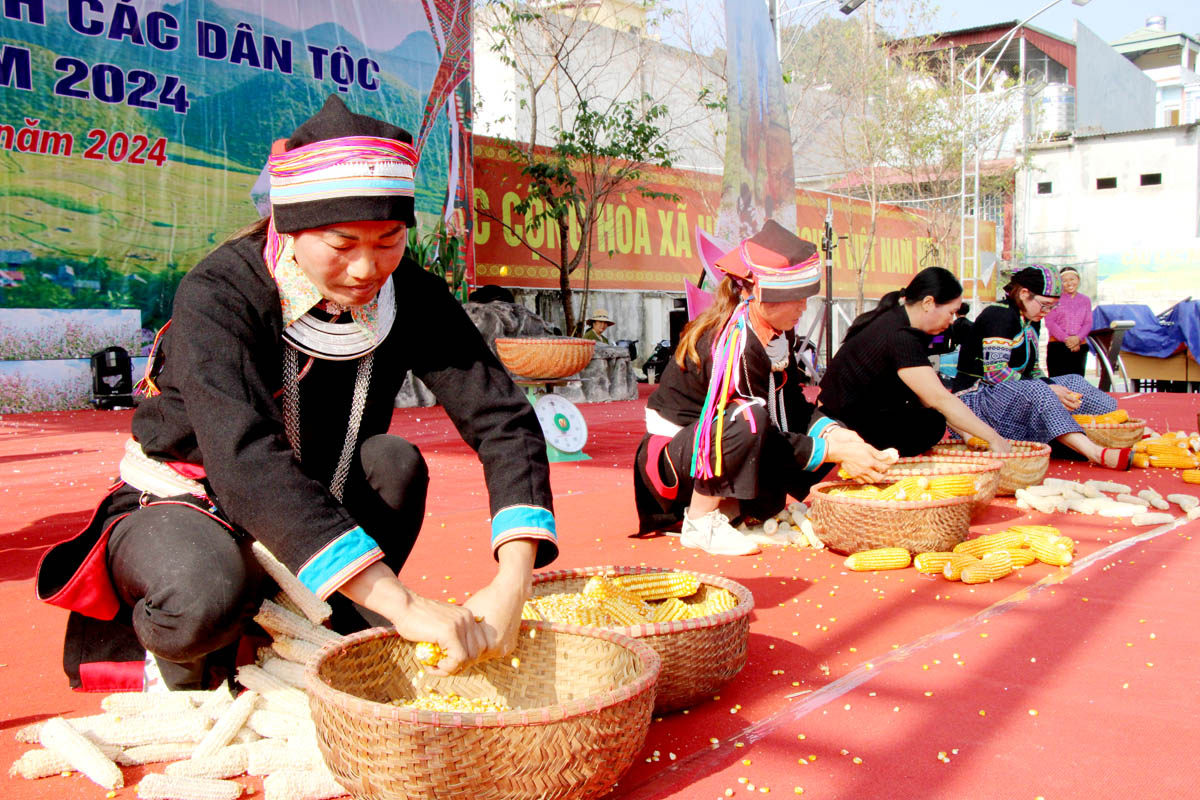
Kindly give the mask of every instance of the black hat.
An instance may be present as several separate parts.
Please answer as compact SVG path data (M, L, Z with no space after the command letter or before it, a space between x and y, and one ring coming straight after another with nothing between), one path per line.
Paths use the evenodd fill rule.
M1047 297L1060 297L1063 293L1061 276L1057 271L1049 267L1041 265L1031 265L1015 273L1012 278L1012 282L1027 289L1036 295Z
M758 277L760 302L785 302L805 299L819 292L821 273L816 245L798 237L773 220L767 220L761 230L716 260L714 266L729 275L748 280L751 275Z
M277 232L288 233L344 222L394 220L415 228L413 177L417 161L412 135L402 128L372 117L351 112L339 97L332 94L317 113L300 125L286 142L284 153L272 156L268 162L271 179L272 214ZM374 142L345 142L346 148L336 157L321 158L320 145L327 144L332 148L349 137L370 137ZM296 151L304 148L314 151L312 163L297 167Z

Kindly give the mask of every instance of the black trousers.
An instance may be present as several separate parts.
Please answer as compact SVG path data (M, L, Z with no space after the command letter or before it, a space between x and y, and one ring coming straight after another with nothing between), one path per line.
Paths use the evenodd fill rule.
M1064 342L1050 341L1047 348L1047 376L1054 377L1070 374L1084 375L1089 347L1085 341L1081 345L1078 351L1072 352Z
M135 510L114 528L108 544L108 566L115 588L130 614L133 631L144 648L159 657L165 681L173 688L190 688L201 679L194 674L206 656L234 644L266 595L276 590L250 551L251 537L234 533L206 515L184 505L152 505ZM414 544L424 516L429 471L417 447L397 436L379 435L366 439L360 449L362 473L347 483L343 504L385 552L384 562L395 571L404 563ZM335 594L331 599L333 628L344 634L367 627L367 621L347 599ZM171 670L163 661L179 664L180 670Z
M765 407L750 406L731 421L727 418L722 434L722 475L713 478L694 480L690 473L695 433L695 423L679 431L663 449L655 466L648 465L650 435L643 438L635 459L635 497L638 508L641 534L666 528L682 520L694 489L707 496L738 499L741 515L762 519L773 516L785 507L788 494L802 501L832 466L824 463L812 472L804 470L792 445L785 434L772 426ZM649 468L657 468L664 484L676 488L674 498L663 497L654 486L648 475Z
M913 402L897 408L880 409L871 416L852 420L842 419L843 424L855 431L869 444L878 449L895 448L904 458L922 454L943 438L947 428L946 421L940 412Z

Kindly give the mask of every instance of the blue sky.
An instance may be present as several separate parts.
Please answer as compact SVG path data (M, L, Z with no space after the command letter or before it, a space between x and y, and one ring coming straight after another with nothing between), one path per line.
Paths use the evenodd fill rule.
M1077 6L1070 0L1062 0L1028 24L1069 39L1073 38L1074 22L1076 18L1107 42L1115 40L1144 26L1148 16L1166 16L1166 31L1186 33L1196 38L1200 33L1200 2L1196 0L1093 0L1084 6ZM985 25L1000 22L1022 20L1048 4L1049 0L1006 0L997 4L980 0L943 0L933 18L933 27L919 32L924 33ZM854 14L862 13L865 8L859 8Z

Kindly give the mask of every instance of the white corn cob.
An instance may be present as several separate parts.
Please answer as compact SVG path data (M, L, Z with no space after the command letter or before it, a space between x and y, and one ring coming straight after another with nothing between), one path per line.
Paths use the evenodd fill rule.
M1123 517L1132 516L1145 511L1145 507L1140 505L1124 503L1111 500L1097 507L1097 513L1102 516L1109 517Z
M169 692L159 693L137 692L122 692L109 695L101 700L101 708L108 712L123 716L130 716L147 712L166 713L192 710L195 706L192 696L186 692Z
M168 764L165 769L166 775L219 779L234 777L245 774L248 763L248 756L244 745L234 745L223 748L211 756L195 757Z
M1131 487L1127 485L1110 481L1104 481L1091 479L1085 482L1085 486L1091 486L1099 491L1111 493L1130 493Z
M1051 477L1046 477L1042 482L1041 486L1052 487L1059 491L1069 490L1082 493L1083 489L1083 485L1076 481Z
M64 757L56 751L44 748L35 748L25 752L14 762L9 771L9 776L30 779L35 779L60 774L67 771L74 771L75 767ZM115 761L121 752L120 748L114 746L97 744L97 746L105 756Z
M135 747L141 745L172 742L198 742L203 739L212 723L205 714L197 710L170 715L145 714L99 721L94 725L91 732L98 740L125 747Z
M1099 498L1105 495L1095 487L1088 484L1077 484L1077 491L1084 496L1090 498Z
M277 637L272 642L271 649L280 657L290 661L302 664L308 664L321 648L315 644L304 640L288 637Z
M1119 502L1138 505L1142 506L1144 508L1150 506L1150 500L1140 497L1140 496L1124 493L1116 495L1116 500Z
M199 710L213 720L219 718L234 700L234 696L226 682L218 689L212 691L200 704Z
M1195 506L1188 509L1186 513L1187 520L1193 520L1200 519L1200 506Z
M1051 485L1048 482L1041 485L1034 485L1025 487L1024 491L1029 494L1042 497L1049 496L1058 495L1063 493L1061 488Z
M1156 512L1151 512L1147 513L1141 513L1134 515L1131 519L1132 524L1136 526L1145 526L1162 524L1171 522L1175 519L1171 514Z
M171 743L149 744L127 748L116 757L117 763L126 766L134 766L190 758L195 749L195 743L187 742L173 742Z
M256 541L252 544L252 552L268 574L308 620L318 626L329 618L332 612L329 604L319 598L310 590L260 542Z
M274 689L262 692L259 707L274 711L306 719L311 719L311 711L307 694L297 689L290 688Z
M221 749L226 747L241 728L255 708L259 698L258 692L247 690L238 697L213 725L195 749L192 758L203 758L214 755Z
M104 754L98 746L60 718L55 718L46 721L40 733L41 744L64 758L77 770L99 785L110 790L124 787L124 780L120 767Z
M1152 489L1145 489L1138 492L1137 496L1148 501L1149 504L1159 510L1165 510L1169 509L1169 504L1160 493Z
M308 717L299 717L294 715L273 710L260 708L252 713L246 722L247 726L264 738L289 738L297 735L302 731L311 730L315 733L314 722Z
M263 670L290 685L302 691L305 687L305 665L275 657L263 660L260 665Z
M337 634L330 630L313 624L303 617L287 610L270 600L264 600L260 609L254 618L255 622L274 635L283 635L306 640L322 646L340 638Z
M1018 501L1023 501L1030 507L1042 513L1055 513L1057 510L1057 502L1056 498L1035 495L1030 493L1027 489L1016 489L1015 496Z
M112 721L112 715L106 713L74 718L63 718L66 723L79 732L87 734L98 724L106 724ZM14 734L16 741L28 744L40 744L40 732L47 720L43 720L20 727Z
M263 782L265 800L327 800L348 794L347 790L338 783L330 771L323 767L318 769L302 770L288 769L277 772L266 777Z
M1174 493L1166 496L1167 500L1180 506L1181 509L1186 512L1200 505L1200 499L1195 496L1181 493Z
M1097 500L1090 498L1077 499L1069 500L1067 504L1068 511L1090 515L1095 515L1097 512L1098 504Z
M254 731L244 726L235 736L231 742L231 746L238 744L246 744L263 738ZM262 700L260 697L260 705Z
M801 525L801 531L811 547L815 549L824 549L824 543L820 538L816 536L812 522L806 516Z
M142 778L138 785L138 797L144 800L235 800L241 795L243 786L235 781L167 775L156 773L149 773Z
M278 677L267 672L257 665L247 664L238 668L236 677L238 682L245 688L261 693L278 690L295 690L295 688Z
M322 763L320 752L311 750L305 747L293 747L284 741L273 739L263 739L246 746L248 756L247 775L268 775L287 769L310 769Z
M779 522L773 518L763 522L762 529L763 533L770 535L775 533L779 526Z

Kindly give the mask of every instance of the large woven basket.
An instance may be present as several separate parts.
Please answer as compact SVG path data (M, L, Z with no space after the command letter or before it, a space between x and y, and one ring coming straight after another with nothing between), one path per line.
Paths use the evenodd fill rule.
M663 713L689 707L710 698L713 692L734 678L746 664L748 648L749 616L753 608L753 596L743 585L719 576L693 572L703 584L726 589L736 597L738 603L733 609L706 617L625 627L615 629L648 645L661 656L662 666L657 688L656 713ZM598 575L619 575L671 571L645 567L609 566L534 573L533 596L580 592L590 576Z
M967 457L945 456L918 456L901 458L890 468L884 477L883 483L893 483L908 475L928 476L947 475L970 475L976 478L976 489L972 511L973 516L979 513L989 505L996 495L1000 480L1001 465L993 462L985 462Z
M519 376L535 379L555 379L577 374L591 361L596 341L579 338L558 337L554 338L496 338L495 345L499 359L509 370Z
M970 495L932 501L889 501L842 495L829 495L831 489L859 487L857 483L837 481L819 483L813 487L809 496L809 516L816 535L829 549L845 554L885 547L902 547L914 553L933 551L949 551L968 536L974 498Z
M1012 449L1010 453L998 453L987 450L975 450L961 442L947 442L935 445L928 453L936 457L951 456L968 458L987 463L1001 463L1001 469L997 495L1012 496L1016 490L1041 483L1048 471L1051 448L1048 444L1037 442L1011 441Z
M375 629L350 636L324 647L307 669L306 678L319 746L330 770L353 797L372 800L451 800L531 800L535 798L592 799L608 792L643 746L650 722L661 659L646 645L614 631L525 621L516 651L517 668L507 658L492 660L450 677L424 676L424 688L455 692L464 697L504 697L515 711L487 713L434 712L394 706L388 701L415 696L414 679L425 670L414 657L415 645L384 629Z
M1102 447L1115 448L1128 448L1141 441L1145 433L1146 421L1131 419L1124 423L1106 423L1080 424L1088 438Z

